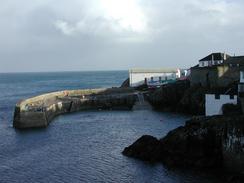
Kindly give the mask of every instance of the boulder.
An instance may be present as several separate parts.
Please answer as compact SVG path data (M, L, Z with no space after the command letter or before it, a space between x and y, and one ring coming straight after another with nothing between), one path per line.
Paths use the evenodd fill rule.
M221 116L205 117L193 118L186 122L185 126L176 129L169 132L166 136L159 140L151 136L143 136L130 146L126 148L123 152L124 155L137 158L148 161L160 161L171 167L181 167L214 168L225 168L227 171L240 173L244 172L244 116L240 115L241 116Z
M122 85L119 87L124 88L130 87L130 79L128 77L122 84Z
M143 160L148 161L158 161L160 156L158 148L160 147L160 141L156 138L152 136L148 135L144 135L131 145L128 147L126 147L122 153L127 156L132 157Z

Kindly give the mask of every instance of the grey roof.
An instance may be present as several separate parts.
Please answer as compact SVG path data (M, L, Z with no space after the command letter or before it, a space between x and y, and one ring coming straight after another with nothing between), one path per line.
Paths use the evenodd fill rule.
M223 63L230 64L236 64L243 65L244 67L244 56L233 56L235 57L230 57Z
M226 53L211 53L211 54L205 57L198 61L207 61L212 60L213 57L213 60L224 60L225 54ZM229 59L227 58L232 57L230 55L226 54L226 58Z
M161 68L163 69L157 68L159 69L130 69L129 72L132 73L177 73L177 69L171 68Z

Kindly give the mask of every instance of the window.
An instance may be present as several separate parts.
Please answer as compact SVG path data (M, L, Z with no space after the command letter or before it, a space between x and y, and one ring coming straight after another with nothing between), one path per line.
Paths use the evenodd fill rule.
M212 62L210 61L208 61L208 66L211 66L212 64Z
M244 92L244 85L243 84L239 84L238 87L238 92Z
M220 95L219 94L215 94L215 99L220 99Z
M244 79L244 72L242 71L241 70L242 79Z
M151 83L153 81L153 77L151 77Z
M160 75L159 80L160 83L162 81L162 77Z
M234 95L230 95L230 99L233 100L234 99Z

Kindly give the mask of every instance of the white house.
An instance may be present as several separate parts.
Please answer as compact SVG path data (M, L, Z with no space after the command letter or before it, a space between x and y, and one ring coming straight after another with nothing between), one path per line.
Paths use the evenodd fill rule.
M205 97L205 115L208 116L217 115L221 115L223 114L222 107L225 104L237 104L237 97L235 94L234 96L228 95L220 95L210 94L206 94Z
M240 82L238 86L238 91L239 97L244 97L244 70L241 70L240 73Z
M241 70L240 73L240 83L244 84L244 70Z
M133 87L139 86L143 84L147 84L149 86L159 86L165 83L166 82L173 81L182 76L185 72L179 69L131 69L130 71L129 69L130 86Z
M211 54L205 57L200 60L199 61L199 67L211 67L211 66L223 64L225 60L227 60L230 56L225 53L211 53Z
M244 113L244 68L242 68L240 72L240 81L238 87L238 94L239 100L241 104L242 108L242 112Z

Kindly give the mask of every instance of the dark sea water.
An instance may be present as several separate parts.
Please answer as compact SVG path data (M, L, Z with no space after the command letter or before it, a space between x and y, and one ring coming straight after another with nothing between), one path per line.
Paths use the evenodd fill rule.
M126 157L121 154L123 148L129 145L142 135L147 134L155 136L159 138L167 134L168 131L184 124L186 116L168 113L164 113L147 110L119 111L98 111L82 112L58 117L45 129L20 131L16 130L12 127L12 120L15 103L20 100L46 92L69 89L88 88L96 88L118 86L128 77L127 71L111 71L109 72L71 72L47 73L0 74L0 182L44 182L65 182L69 183L82 182L102 182L155 183L159 182L166 183L195 183L220 182L213 174L190 170L172 170L168 169L161 164L152 164Z

